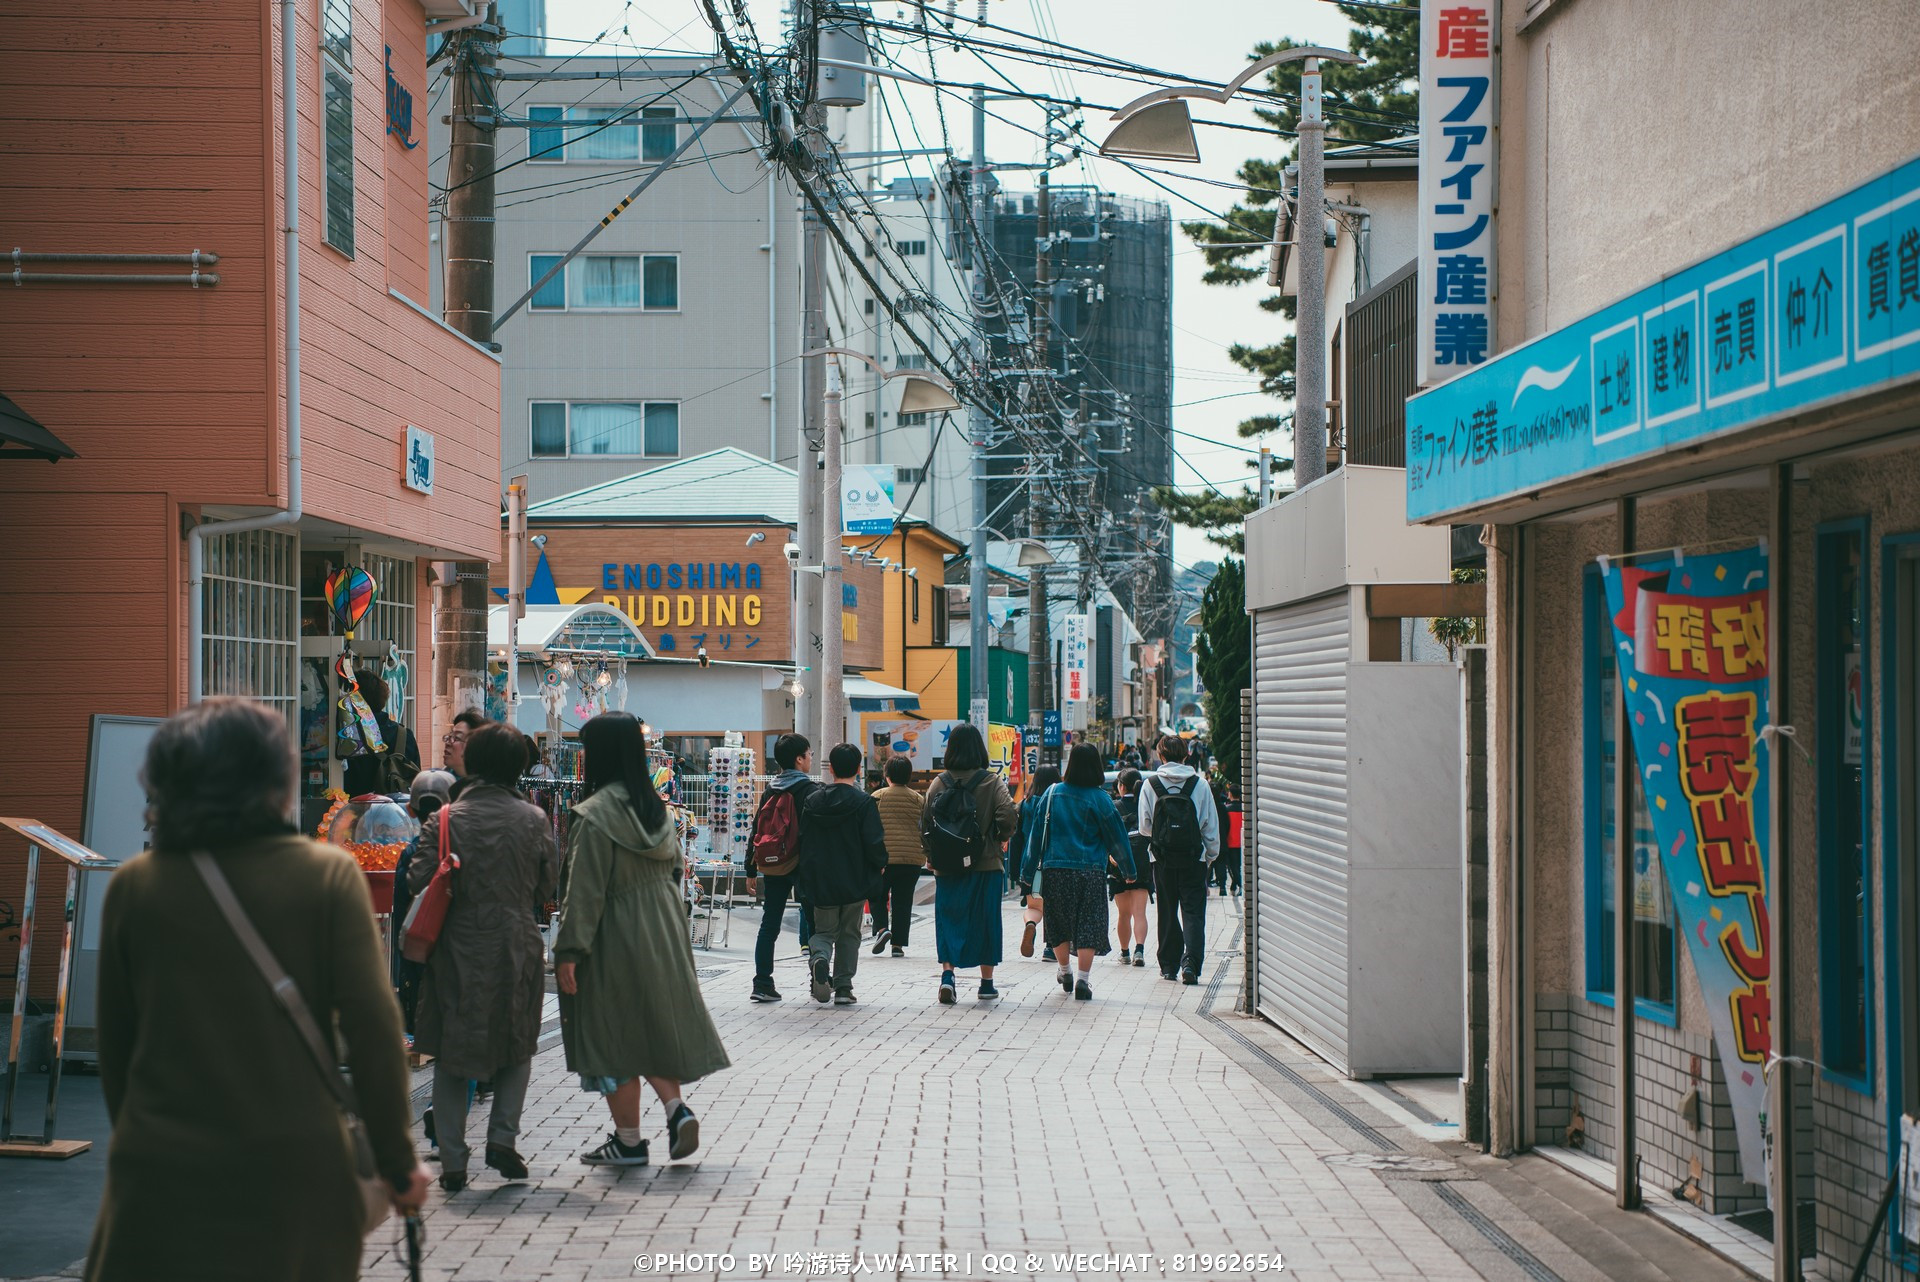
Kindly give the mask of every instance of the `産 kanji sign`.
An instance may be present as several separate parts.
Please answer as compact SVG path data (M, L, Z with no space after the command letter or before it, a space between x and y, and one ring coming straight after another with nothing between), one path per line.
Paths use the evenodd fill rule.
M1494 89L1496 37L1492 0L1433 1L1422 7L1420 103L1422 153L1419 182L1419 381L1424 387L1443 382L1487 361L1492 348L1495 247L1494 193L1497 104Z
M1768 572L1765 549L1754 547L1703 557L1671 551L1622 563L1601 561L1634 753L1678 924L1686 935L1731 1099L1744 1176L1757 1184L1765 1179L1765 1061L1770 1048L1770 938L1765 849L1769 803L1766 729Z
M1914 161L1790 221L1412 398L1407 403L1408 515L1414 521L1473 514L1532 490L1920 378L1920 161ZM1422 276L1423 305L1435 297L1436 276ZM1436 166L1423 154L1423 176Z

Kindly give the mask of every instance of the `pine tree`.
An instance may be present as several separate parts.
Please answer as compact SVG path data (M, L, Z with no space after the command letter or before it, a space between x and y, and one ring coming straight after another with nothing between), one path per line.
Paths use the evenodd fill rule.
M1251 630L1245 610L1245 578L1243 562L1224 558L1202 596L1200 626L1193 645L1196 668L1204 688L1203 705L1209 724L1209 740L1215 761L1230 780L1237 781L1240 775L1241 737L1240 692L1251 684Z
M1357 64L1326 64L1321 67L1329 146L1371 142L1411 133L1416 129L1419 58L1419 11L1416 5L1337 4L1354 26L1347 47L1363 61ZM1275 225L1275 203L1284 184L1284 167L1294 157L1291 149L1286 160L1250 159L1237 172L1247 191L1221 221L1186 222L1182 230L1200 247L1209 265L1202 283L1233 286L1263 279L1267 250ZM1235 344L1228 350L1231 361L1259 377L1261 392L1291 403L1294 395L1295 339L1290 334L1269 345ZM1293 60L1270 70L1263 87L1290 100L1256 112L1283 137L1292 138L1297 127L1301 63ZM1156 496L1175 524L1215 531L1230 523L1220 519L1221 498L1170 502L1164 490ZM1237 425L1239 436L1255 440L1291 424L1291 413L1256 414ZM1262 309L1294 320L1295 299L1275 293L1260 300ZM1301 43L1285 39L1255 45L1250 62ZM1209 533L1211 541L1239 549L1239 541ZM1276 459L1276 468L1291 471L1291 459Z

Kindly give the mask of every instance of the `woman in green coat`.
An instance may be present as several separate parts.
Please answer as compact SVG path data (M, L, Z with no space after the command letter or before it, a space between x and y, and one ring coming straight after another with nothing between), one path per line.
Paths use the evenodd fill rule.
M567 1067L581 1076L582 1088L605 1095L616 1129L606 1142L582 1155L588 1165L646 1165L648 1148L640 1134L640 1078L651 1085L665 1109L671 1159L686 1158L698 1148L698 1120L682 1098L682 1085L730 1065L698 986L680 883L684 860L670 815L652 785L640 723L626 712L596 716L581 729L587 796L573 808L568 860L554 958Z

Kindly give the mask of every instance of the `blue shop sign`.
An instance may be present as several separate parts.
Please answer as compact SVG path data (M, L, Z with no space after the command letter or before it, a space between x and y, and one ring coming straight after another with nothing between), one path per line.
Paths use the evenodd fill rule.
M1810 212L1407 401L1408 518L1416 522L1456 514L1578 476L1910 380L1920 371L1920 161L1914 161Z

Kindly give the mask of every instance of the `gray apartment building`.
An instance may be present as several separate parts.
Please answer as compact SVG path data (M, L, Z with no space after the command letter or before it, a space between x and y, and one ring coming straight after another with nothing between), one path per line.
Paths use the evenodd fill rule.
M503 477L526 474L536 502L727 445L792 465L799 435L800 197L758 153L758 125L746 107L710 127L678 161L604 228L588 247L501 325ZM505 126L498 130L496 315L510 308L719 106L732 83L711 59L502 56L496 90ZM430 117L433 181L446 188L450 93L437 91ZM434 305L442 307L443 239L435 233Z

